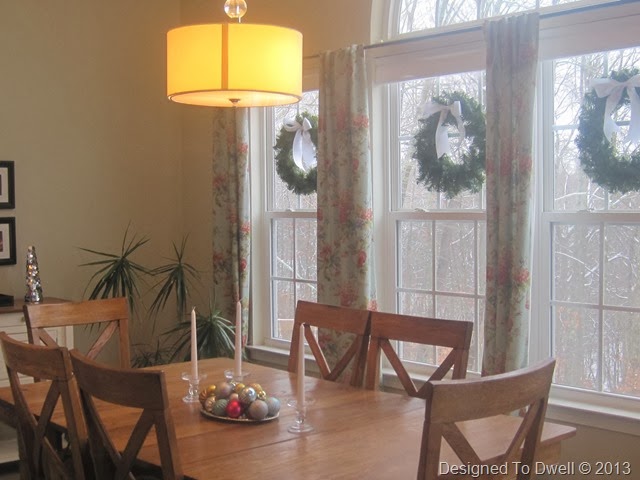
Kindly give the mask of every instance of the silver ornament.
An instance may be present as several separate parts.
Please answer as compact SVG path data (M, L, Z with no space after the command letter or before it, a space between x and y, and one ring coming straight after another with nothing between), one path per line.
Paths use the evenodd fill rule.
M250 404L256 400L257 396L255 389L252 387L246 387L240 392L239 397L239 399L241 403L245 405L249 405Z

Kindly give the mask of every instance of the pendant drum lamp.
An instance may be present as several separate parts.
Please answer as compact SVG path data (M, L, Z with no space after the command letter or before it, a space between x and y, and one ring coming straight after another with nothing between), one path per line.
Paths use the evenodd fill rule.
M189 25L172 29L167 34L167 95L170 100L180 103L203 106L232 107L274 106L296 103L302 98L302 34L295 30L278 26L240 23L246 9L245 0L226 0L225 11L231 19L237 19L237 23Z

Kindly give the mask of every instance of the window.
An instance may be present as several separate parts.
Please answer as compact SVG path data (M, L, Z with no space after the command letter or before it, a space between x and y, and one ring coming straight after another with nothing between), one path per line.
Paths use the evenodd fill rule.
M579 0L479 0L475 1L455 0L451 1L435 0L395 0L399 7L397 30L397 34L402 34L469 22L476 20L541 9L541 8L575 3ZM591 2L592 3L606 3L610 0Z
M545 130L550 146L543 167L553 171L552 182L545 182L545 190L549 197L549 204L543 219L545 231L549 232L551 251L549 316L551 320L551 342L553 355L558 359L554 383L588 390L640 397L640 350L637 346L640 339L640 281L638 277L640 229L640 195L636 192L613 194L591 181L581 168L575 143L580 102L588 87L590 79L609 76L610 72L640 66L640 48L631 48L548 61L543 68L553 86L553 98L543 98L543 116L549 108L547 118L553 119ZM633 153L634 146L623 139L630 115L629 109L619 109L617 120L623 125L622 134L613 139L625 153Z
M394 303L386 307L405 314L472 321L475 326L468 367L474 371L480 371L481 345L480 339L483 328L483 318L485 226L484 193L464 193L448 199L445 194L429 191L424 184L417 183L418 165L413 156L414 137L424 102L444 92L462 91L481 104L484 96L484 72L468 73L413 80L389 85L390 112L399 111L397 128L390 132L392 151L391 180L388 184L391 199L389 224L393 224L391 243L395 244L397 277L395 285L386 285L397 293ZM399 355L406 360L424 364L432 364L435 352L419 350L413 345L399 345ZM459 158L455 151L462 146L452 140L453 157Z
M538 189L536 227L535 274L532 304L536 306L532 320L536 345L532 345L532 358L554 355L558 361L554 381L556 388L567 387L597 394L638 397L640 372L640 300L635 294L639 287L637 246L640 232L640 199L638 193L614 195L590 181L581 168L575 143L580 105L590 79L609 75L609 71L640 66L640 48L613 49L603 53L585 44L598 28L592 25L574 38L545 44L541 33L541 61L538 95ZM481 358L484 261L484 214L482 196L475 200L462 196L449 203L422 194L416 199L407 194L414 185L410 182L390 186L401 192L402 203L391 209L400 225L407 221L414 228L398 227L397 264L399 283L397 308L453 318L473 318L478 329L471 356L470 369L478 370L477 358ZM421 67L392 64L403 77L409 74L417 79L397 84L389 82L392 62L380 62L383 82L389 91L388 115L398 112L398 121L390 120L389 125L399 124L399 136L392 131L391 158L397 148L399 152L398 178L411 177L411 136L417 127L416 107L442 88L463 90L482 101L484 75L464 73L478 66L456 50L454 37L470 41L461 30L461 34L448 34L452 58L445 61L424 62ZM459 2L399 0L397 34L546 6L535 2L498 1L494 2ZM413 238L408 245L425 253L421 258L414 250L405 255L404 232L421 229L422 242L417 246ZM448 240L438 247L437 223L429 223L430 215L448 227ZM453 284L446 268L439 270L428 263L436 259L462 273ZM633 43L631 28L616 39L622 47ZM621 110L617 119L625 130L629 120L629 110ZM418 68L443 74L421 79ZM561 55L573 50L590 52L574 56ZM552 27L562 32L562 22L556 18ZM407 279L420 288L404 289ZM442 308L434 307L443 289ZM422 291L430 291L428 303L421 298ZM433 277L417 274L416 270L433 272ZM636 146L622 143L627 152ZM443 57L446 47L437 52Z
M273 151L267 153L269 167L267 176L270 180L267 195L266 223L269 233L271 253L269 275L271 313L270 339L288 341L291 337L296 300L306 300L313 301L317 300L316 283L316 215L317 203L316 194L306 195L298 195L292 192L276 173ZM272 127L267 145L274 145L276 136L286 121L303 112L318 116L318 97L317 92L305 92L302 102L292 106L267 109L271 114L270 120Z
M374 162L375 241L381 261L376 264L378 300L381 310L474 321L475 327L469 369L479 372L483 340L486 217L484 191L448 198L417 183L417 165L413 157L413 140L423 102L445 91L461 90L484 104L485 87L483 34L477 19L519 11L541 8L540 63L537 97L535 223L531 348L531 360L552 355L558 359L553 394L609 407L637 409L640 388L640 193L612 194L592 182L582 171L574 141L581 101L590 80L631 65L640 68L640 43L636 35L640 6L632 2L588 7L595 2L504 0L476 2L433 0L390 0L395 19L390 38L428 28L426 36L366 50L372 66L372 150ZM290 338L289 327L297 299L316 300L315 255L316 196L297 196L288 191L273 169L273 140L283 121L298 111L317 111L317 92L308 92L299 107L267 109L265 152L267 201L262 205L269 246L268 295L271 317L262 321L264 344L285 346ZM403 344L401 352L419 374L438 354ZM254 280L254 290L266 289L266 275ZM617 119L626 130L630 113L623 110ZM453 30L450 24L476 21Z

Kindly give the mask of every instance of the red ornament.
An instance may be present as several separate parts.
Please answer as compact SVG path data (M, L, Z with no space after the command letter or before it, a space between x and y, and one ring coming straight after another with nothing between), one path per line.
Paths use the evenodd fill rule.
M243 411L242 405L239 400L232 400L228 402L226 409L226 411L227 415L232 418L239 418L242 413L242 409Z

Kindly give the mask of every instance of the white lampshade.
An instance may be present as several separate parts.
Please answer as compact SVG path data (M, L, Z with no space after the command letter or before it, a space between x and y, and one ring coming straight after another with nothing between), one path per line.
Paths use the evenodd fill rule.
M221 24L206 24L186 26L173 29L167 33L167 95L170 100L185 104L228 107L233 106L243 107L284 105L298 102L302 96L302 34L292 29L276 26L240 23Z

